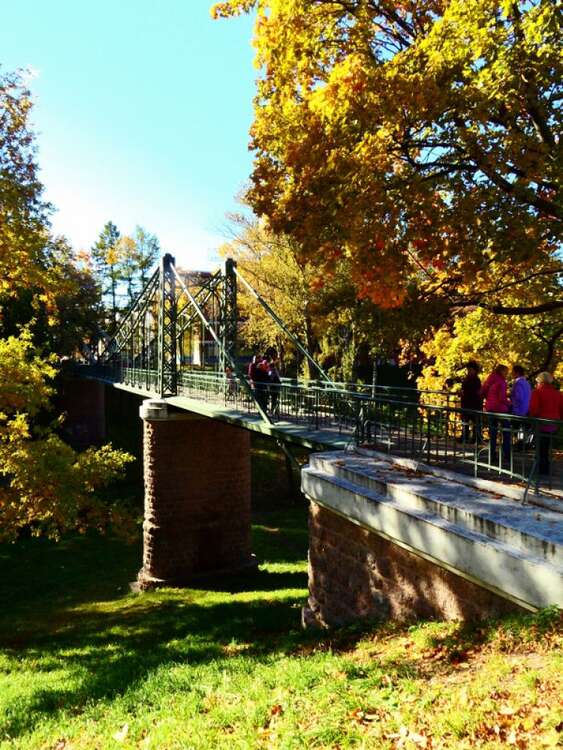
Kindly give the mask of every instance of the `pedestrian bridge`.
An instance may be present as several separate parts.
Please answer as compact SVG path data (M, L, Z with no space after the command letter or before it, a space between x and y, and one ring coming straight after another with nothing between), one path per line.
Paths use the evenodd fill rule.
M111 338L99 352L91 352L89 364L78 367L79 374L147 398L158 398L180 410L228 423L276 438L286 451L294 444L309 449L336 449L364 443L391 454L444 466L478 477L501 480L522 486L523 493L542 488L557 490L560 485L558 454L554 443L551 477L540 477L537 470L538 437L545 425L543 420L462 411L455 396L443 392L334 382L229 259L216 273L179 272L171 256L167 255ZM269 385L270 395L275 395L275 409L263 408L239 358L237 335L239 324L237 295L240 285L252 295L318 375L317 381L288 380ZM487 437L489 417L496 415L504 432L510 433L512 450L508 459L487 443L468 443L468 432L464 427L470 417L476 422L478 434Z
M250 433L258 432L275 438L290 460L293 446L325 451L302 470L302 488L310 503L310 539L309 600L304 612L305 623L324 626L362 617L404 617L415 616L471 618L563 602L563 534L561 523L556 434L551 442L550 476L538 476L538 444L547 421L461 410L451 394L410 389L334 382L229 259L215 274L179 272L172 257L167 255L110 340L89 355L87 364L76 365L75 409L102 412L106 386L142 397L145 502L143 564L138 579L138 588L188 585L197 575L221 575L255 567L250 534ZM237 290L242 284L318 374L318 380L283 379L257 389L248 376L237 346L238 317ZM487 441L490 419L496 419L510 440L510 456L505 456ZM477 424L476 435L485 439L468 442L467 421ZM523 507L527 500L545 508Z

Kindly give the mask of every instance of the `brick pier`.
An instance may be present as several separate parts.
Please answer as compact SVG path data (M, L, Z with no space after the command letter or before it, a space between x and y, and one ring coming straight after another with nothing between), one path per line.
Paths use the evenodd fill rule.
M105 409L105 387L104 383L91 379L79 378L67 374L63 379L59 399L61 410L65 412L66 416L62 429L65 437L69 444L78 449L83 449L91 445L99 445L104 442L106 434Z
M184 586L199 575L230 573L255 565L255 559L251 553L250 528L251 475L250 470L250 435L248 431L219 421L188 414L170 411L165 402L145 401L140 409L144 425L144 462L145 508L143 566L138 576L138 588L144 589L160 586Z

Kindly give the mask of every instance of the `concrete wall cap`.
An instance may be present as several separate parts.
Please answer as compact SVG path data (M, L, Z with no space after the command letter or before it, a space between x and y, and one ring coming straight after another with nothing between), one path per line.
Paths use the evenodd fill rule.
M142 420L164 420L168 419L168 405L165 401L154 399L147 399L140 405L139 414Z

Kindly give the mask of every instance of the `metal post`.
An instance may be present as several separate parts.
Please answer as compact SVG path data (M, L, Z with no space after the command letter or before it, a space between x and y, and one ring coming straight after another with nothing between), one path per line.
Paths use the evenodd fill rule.
M177 394L176 329L177 308L176 303L176 281L174 273L174 257L167 253L161 260L160 277L159 324L158 331L159 339L158 380L159 386L158 390L161 398Z
M220 353L220 364L221 372L224 373L226 368L229 363L228 354L231 358L236 360L237 352L237 332L238 324L237 291L236 263L231 257L225 260L223 271L223 291L221 308L221 320L220 331L222 346Z

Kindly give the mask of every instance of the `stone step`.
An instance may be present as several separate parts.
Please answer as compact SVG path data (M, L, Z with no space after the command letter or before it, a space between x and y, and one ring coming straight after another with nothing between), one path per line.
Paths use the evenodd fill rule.
M353 458L340 452L312 458L311 464L302 471L302 489L310 499L356 523L385 537L428 559L516 602L532 608L544 607L553 604L563 607L563 565L535 554L535 549L512 545L502 540L501 535L495 537L472 528L463 516L461 524L435 511L442 503L425 504L416 502L407 494L396 497L384 490L374 488L376 483L371 477L372 487L365 479L358 481L357 467L346 469L346 463ZM348 471L353 481L343 476ZM412 498L418 498L418 493L413 493Z
M429 474L406 469L392 461L342 452L312 454L309 464L312 470L343 479L360 488L365 488L392 499L408 508L433 513L457 525L499 541L554 564L563 564L563 514L531 506L523 506L513 499L499 494L483 491L459 482L455 482Z

